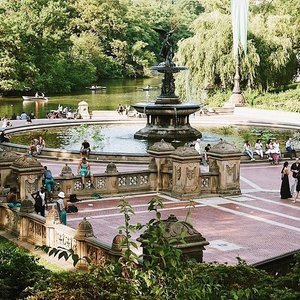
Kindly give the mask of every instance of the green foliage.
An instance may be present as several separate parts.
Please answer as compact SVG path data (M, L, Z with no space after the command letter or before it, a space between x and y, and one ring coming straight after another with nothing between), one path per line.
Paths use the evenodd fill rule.
M24 251L18 248L7 242L1 240L0 247L0 299L19 299L24 297L30 294L29 290L39 281L41 280L41 282L49 275L49 271L48 271L43 267L37 264L38 259L30 255Z
M299 14L290 14L289 11L296 11L288 1L278 1L270 3L250 6L248 37L248 48L246 57L240 50L240 61L241 85L243 89L253 88L264 91L279 85L284 85L292 81L297 71L299 52L299 46L300 18ZM216 89L227 89L232 87L235 68L232 51L232 39L231 18L229 8L229 1L225 1L228 5L224 5L224 1L216 0L212 1L204 1L205 12L198 17L192 25L193 36L180 42L176 58L179 65L187 65L190 70L189 81L193 91L192 98L200 98L201 92L205 88ZM295 7L299 7L299 1L292 1ZM182 87L184 79L180 78L178 82ZM273 9L265 9L271 5Z

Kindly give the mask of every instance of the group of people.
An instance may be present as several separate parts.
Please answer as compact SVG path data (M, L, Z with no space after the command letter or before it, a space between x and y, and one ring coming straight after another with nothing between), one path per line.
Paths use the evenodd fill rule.
M60 119L64 118L69 119L74 119L79 118L77 110L73 110L69 107L68 106L64 107L63 106L59 104L57 109L55 110L53 110L48 113L47 114L47 118L50 119Z
M32 138L29 147L29 155L32 156L40 155L41 154L43 149L45 148L46 144L44 138L41 136L37 137L39 138Z
M300 190L300 162L298 157L296 157L295 161L291 166L289 169L289 163L286 161L284 162L283 167L281 171L281 186L280 191L281 199L286 199L293 198L293 202L295 203L298 197ZM289 176L291 173L291 177ZM291 185L290 183L291 180Z
M204 147L204 149L201 148L201 141L202 140L198 139L196 141L189 144L190 147L194 147L197 152L199 153L200 157L200 163L204 164L202 165L207 165L208 161L208 157L207 154L210 150L212 145L208 144Z
M261 139L257 139L254 147L254 151L252 150L250 142L247 140L244 142L243 151L251 160L255 160L254 156L255 152L262 160L264 157L264 155L266 155L270 162L274 164L278 164L281 157L281 152L279 142L277 139L269 139L264 147L263 143L262 143ZM292 138L288 138L286 142L285 148L289 155L292 160L292 156L296 156L296 151L295 151L293 143Z
M125 112L125 116L126 114L127 116L130 109L130 105L127 105L125 106L121 104L118 104L117 111L119 115L123 115Z

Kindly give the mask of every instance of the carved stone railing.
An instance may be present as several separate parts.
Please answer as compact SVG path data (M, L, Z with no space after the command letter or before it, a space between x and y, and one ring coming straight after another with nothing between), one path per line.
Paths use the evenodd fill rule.
M81 239L76 237L79 231L67 226L53 222L35 213L28 213L20 212L19 208L8 208L7 204L0 203L0 228L18 237L22 241L37 245L45 245L54 248L63 248L68 250L71 249L81 257L88 256L93 263L99 264L109 259L119 257L118 253L112 253L111 245L102 242L94 237L89 237ZM79 263L77 267L81 268L87 266L83 263Z
M69 178L59 177L55 177L55 190L63 190L67 195L75 193L79 195L90 195L94 193L106 194L119 193L130 192L149 191L151 190L150 179L150 170L140 170L142 171L121 172L110 174L105 173L99 174L95 174L85 179L85 185L83 189L82 181L80 176L76 176Z

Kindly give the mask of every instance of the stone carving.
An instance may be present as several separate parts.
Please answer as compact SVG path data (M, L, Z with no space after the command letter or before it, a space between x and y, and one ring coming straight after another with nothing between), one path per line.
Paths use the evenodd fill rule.
M207 189L209 186L209 178L207 177L202 177L201 180L201 189Z
M176 172L176 180L179 181L181 177L181 167L180 166L176 166L176 170L175 168Z
M27 175L27 176L25 180L25 188L26 194L31 194L38 190L39 189L38 184L38 177L35 175Z
M109 164L108 162L105 173L111 174L118 173L118 171L116 165L112 162L110 162Z
M84 217L84 218L78 225L76 233L74 237L75 239L80 240L84 240L89 237L94 237L93 230L91 223L87 221L86 217Z
M40 162L36 159L28 156L22 156L20 157L14 161L13 166L19 168L24 168L41 167L42 169L42 166Z
M17 154L17 153L10 151L4 151L0 152L0 163L3 162L12 162L16 160L20 155Z
M172 144L165 142L163 139L159 142L157 142L153 144L153 145L149 147L148 153L159 152L172 152L176 149L172 146Z
M235 153L237 154L241 154L241 151L233 144L231 144L225 141L222 141L218 143L211 148L210 152L224 154L231 154Z
M125 235L121 232L123 231L121 229L119 232L114 238L112 243L112 247L110 253L114 254L113 253L119 254L127 247L124 244L124 240L126 239Z
M27 198L25 199L21 202L20 212L26 213L30 213L34 212L34 206L32 201Z
M98 189L105 189L106 187L106 178L98 177L97 177L95 181L95 188Z
M60 175L61 177L70 178L74 177L74 175L70 166L66 163L64 167L62 169Z
M70 236L66 234L61 232L57 232L56 239L56 245L67 249L76 249L76 240L75 240Z
M189 147L181 146L183 147L178 147L173 153L172 155L175 156L186 157L195 156L199 156L199 154L195 149L194 147Z

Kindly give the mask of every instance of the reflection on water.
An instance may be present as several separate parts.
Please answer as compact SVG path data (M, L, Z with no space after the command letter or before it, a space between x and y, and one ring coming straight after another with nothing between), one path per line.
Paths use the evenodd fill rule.
M161 81L160 76L155 78L141 79L131 79L109 80L101 82L101 85L106 86L108 89L102 90L92 91L88 89L75 94L63 95L49 95L49 101L23 101L22 97L0 97L0 117L7 115L9 118L14 112L19 115L23 111L28 113L32 111L40 118L44 118L49 110L56 110L59 104L65 106L75 109L78 107L78 103L83 100L89 103L89 110L115 110L119 104L128 105L140 102L148 102L155 101L160 92L160 88L155 89L148 91L144 91L141 89L147 85L160 87ZM24 93L24 95L28 95L31 93Z
M143 127L140 125L91 125L83 124L83 125L71 127L64 127L30 131L16 134L12 136L12 142L20 144L29 145L31 138L41 135L45 138L47 148L51 148L71 150L79 150L82 142L86 139L91 145L92 151L97 151L113 153L138 153L145 154L151 143L146 141L134 139L134 133ZM248 129L236 128L229 134L224 135L224 129L208 128L197 128L202 132L201 145L202 151L207 144L215 145L222 138L228 142L235 144L238 148L242 150L244 142L245 136L250 140L253 146L257 138L259 138L257 129ZM294 132L283 130L271 131L263 128L262 131L265 136L262 140L264 144L269 137L278 138L282 149L284 151L285 141L288 136L295 136ZM182 144L172 144L176 147Z

